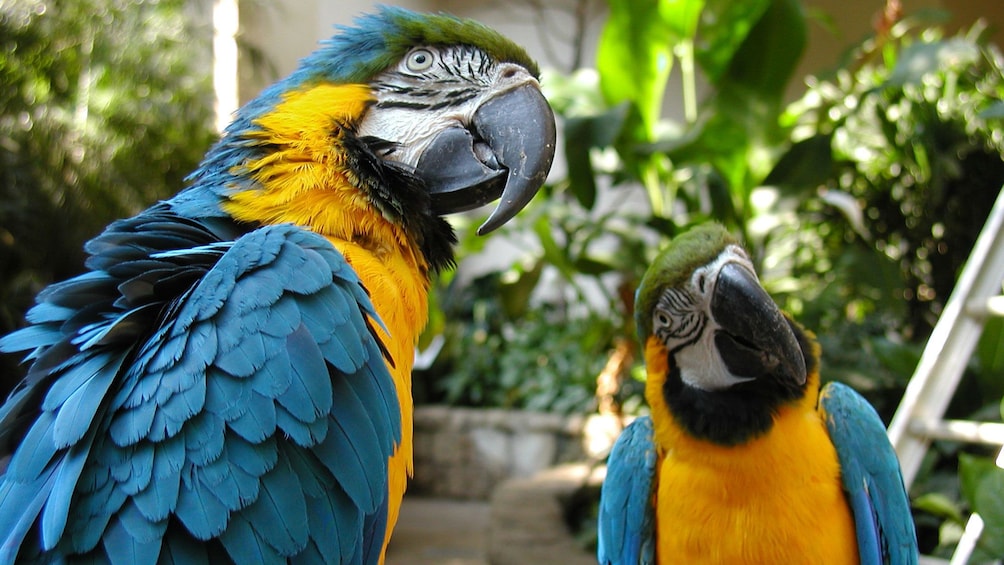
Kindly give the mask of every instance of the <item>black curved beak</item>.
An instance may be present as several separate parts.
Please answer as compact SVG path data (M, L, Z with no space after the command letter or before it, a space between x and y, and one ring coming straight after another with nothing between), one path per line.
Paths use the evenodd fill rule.
M488 100L476 112L469 128L458 127L450 128L437 135L430 146L419 159L417 173L431 193L433 212L440 215L464 211L479 207L501 197L500 203L477 232L484 235L500 227L519 212L534 196L547 177L555 151L556 129L552 110L535 84L525 84Z
M716 347L731 372L736 375L754 378L772 377L800 386L806 382L806 368L803 353L788 321L748 268L738 263L727 263L721 269L716 280L711 305L712 314L720 326L715 336Z

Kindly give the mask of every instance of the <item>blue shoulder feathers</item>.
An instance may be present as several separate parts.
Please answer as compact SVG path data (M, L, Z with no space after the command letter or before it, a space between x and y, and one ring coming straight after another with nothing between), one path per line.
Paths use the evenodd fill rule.
M917 542L908 499L896 455L887 438L884 425L872 406L850 387L837 382L831 382L821 390L820 405L828 432L837 452L841 473L841 480L853 513L861 563L865 565L911 565L917 563Z

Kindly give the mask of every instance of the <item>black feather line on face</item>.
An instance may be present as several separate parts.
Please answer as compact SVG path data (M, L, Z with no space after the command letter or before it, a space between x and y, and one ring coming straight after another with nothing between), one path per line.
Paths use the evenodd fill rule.
M342 141L348 158L348 168L356 173L359 187L369 198L372 204L388 219L402 226L419 245L421 251L433 273L455 266L454 246L458 241L451 224L432 212L430 195L423 183L406 165L380 158L379 153L385 154L394 150L393 144L385 140L374 138L360 138L347 130Z
M753 440L769 432L773 425L774 418L784 404L800 399L805 395L807 383L796 385L789 379L779 379L769 376L737 384L723 390L707 391L691 387L682 381L678 364L673 360L674 350L667 353L669 370L662 391L670 411L681 427L693 437L724 446L740 445ZM818 362L813 356L809 338L801 329L789 321L803 354L807 370L810 374L816 371Z

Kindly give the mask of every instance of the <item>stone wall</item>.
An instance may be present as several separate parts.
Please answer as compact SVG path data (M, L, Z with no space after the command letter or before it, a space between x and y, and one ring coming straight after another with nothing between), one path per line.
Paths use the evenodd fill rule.
M594 415L587 417L581 415L565 416L556 414L496 409L478 409L435 406L421 406L416 408L414 420L415 475L409 486L409 493L453 498L488 500L496 486L507 479L529 477L555 465L576 461L595 460L606 455L621 426L615 419Z

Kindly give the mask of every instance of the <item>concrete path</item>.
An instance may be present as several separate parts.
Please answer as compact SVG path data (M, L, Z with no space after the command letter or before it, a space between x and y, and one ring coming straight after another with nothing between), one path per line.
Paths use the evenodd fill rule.
M388 550L386 565L487 565L486 553L490 514L490 504L486 501L464 501L406 496L403 502L400 517Z

